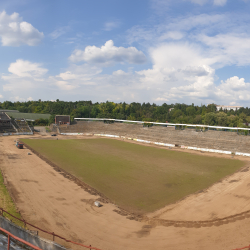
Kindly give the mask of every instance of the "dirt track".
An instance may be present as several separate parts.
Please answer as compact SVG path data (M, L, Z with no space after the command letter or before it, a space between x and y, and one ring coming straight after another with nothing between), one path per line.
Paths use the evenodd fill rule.
M249 245L250 222L249 213L221 221L216 220L250 210L250 196L249 192L250 180L249 161L243 172L239 172L214 185L204 192L192 195L177 203L166 207L152 214L148 214L149 219L142 222L131 220L113 211L117 207L112 204L105 204L100 209L92 206L93 202L97 197L86 192L73 182L67 179L34 154L28 156L29 149L19 150L14 145L17 137L0 137L0 166L8 183L8 187L14 197L16 204L24 219L38 226L63 236L72 240L103 249L166 249L170 250L195 249L212 250L231 249ZM210 221L205 224L199 223L195 224L181 223L172 226L164 220L193 221Z

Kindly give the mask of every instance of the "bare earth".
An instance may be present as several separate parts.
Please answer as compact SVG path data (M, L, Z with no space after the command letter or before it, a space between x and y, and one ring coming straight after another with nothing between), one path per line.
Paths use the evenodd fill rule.
M19 136L0 137L0 167L3 172L8 188L14 197L18 209L24 219L37 226L83 244L90 245L106 250L111 249L146 249L161 249L176 250L191 249L214 250L233 249L249 245L250 223L249 213L243 214L221 222L215 219L231 216L250 210L250 195L249 191L250 183L250 162L246 157L238 158L246 161L246 165L242 172L238 172L198 194L194 194L179 202L168 206L160 210L148 215L148 219L142 222L131 220L113 211L118 208L112 204L106 204L98 209L93 203L97 197L86 192L72 181L67 179L34 154L28 155L29 149L18 150L15 146L15 141ZM165 225L163 220L190 221L209 221L204 224L200 224L188 226L184 224L176 225ZM55 241L73 249L84 249L57 240ZM53 237L38 233L49 240ZM62 139L62 135L56 138Z

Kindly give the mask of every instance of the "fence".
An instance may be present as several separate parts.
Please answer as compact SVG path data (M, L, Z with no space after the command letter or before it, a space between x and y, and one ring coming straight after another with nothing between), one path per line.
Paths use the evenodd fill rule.
M23 239L20 238L15 236L6 230L0 227L0 231L3 232L8 235L8 241L7 250L9 250L10 249L11 239L12 238L25 245L37 250L42 250L42 249L28 242L23 240Z
M56 237L57 237L67 242L84 247L89 249L100 250L102 250L94 247L93 248L90 244L89 246L72 241L65 238L61 236L56 234L53 232L49 232L38 227L22 219L20 219L13 215L8 212L2 208L0 208L1 214L4 215L4 213L5 213L18 220L23 222L25 224L23 225L28 225L47 234L52 235L53 239L54 242L55 238Z
M248 249L249 250L250 249L250 245L245 247L234 249L232 250L237 250Z
M33 135L33 132L18 132L14 133L2 133L2 136L15 135ZM1 133L0 135L1 137Z
M117 119L97 118L74 118L77 122L77 120L90 121L97 121L110 122L115 123L113 122L124 123L144 124L151 124L152 126L155 125L166 126L178 128L188 128L205 129L220 130L227 131L225 130L232 131L247 131L248 133L250 132L250 128L233 127L215 126L206 125L194 124L188 124L166 123L151 122L143 121L122 120Z
M23 240L44 250L66 250L66 248L58 244L57 243L43 238L38 235L38 230L37 232L33 231L34 232L25 229L15 224L8 219L2 216L0 216L0 227L6 230L17 237L22 239Z

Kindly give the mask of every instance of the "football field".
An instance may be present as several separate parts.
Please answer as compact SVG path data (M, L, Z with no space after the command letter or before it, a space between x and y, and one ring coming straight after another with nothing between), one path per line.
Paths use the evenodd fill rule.
M202 190L210 186L224 177L233 173L244 166L244 162L239 160L201 155L140 145L122 141L110 139L98 138L100 139L73 139L63 140L21 139L29 146L60 167L74 175L106 196L114 203L131 212L144 213L152 212L167 205L177 201L188 195Z

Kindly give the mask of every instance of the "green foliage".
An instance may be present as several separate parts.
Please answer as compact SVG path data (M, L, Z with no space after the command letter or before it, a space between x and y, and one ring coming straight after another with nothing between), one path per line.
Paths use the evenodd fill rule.
M51 131L49 127L45 127L46 131L47 132L51 132Z
M1 171L0 173L0 195L1 199L0 200L0 207L7 211L11 214L20 219L21 219L21 215L19 214L15 205L11 197L10 196L8 191L4 183L4 181ZM5 212L4 216L10 219L16 224L20 226L23 226L23 223L9 215L8 216Z
M143 125L143 127L152 127L154 125L152 123L144 122Z
M55 115L70 115L73 122L75 118L108 118L126 120L135 120L149 122L160 122L164 123L167 121L171 123L200 124L236 127L247 127L250 122L250 109L246 108L241 108L237 111L229 110L231 111L224 110L216 111L216 104L203 105L199 106L176 103L177 104L165 104L159 105L147 103L137 103L135 102L128 104L124 102L118 103L110 102L108 101L100 103L92 103L92 101L87 101L65 102L57 99L56 102L48 101L42 101L14 102L6 101L0 104L0 109L10 109L28 113L33 113L32 115L39 114L50 114L49 124L54 123Z
M33 125L38 126L44 126L49 125L49 121L50 120L41 118L36 120L35 121L33 124Z

